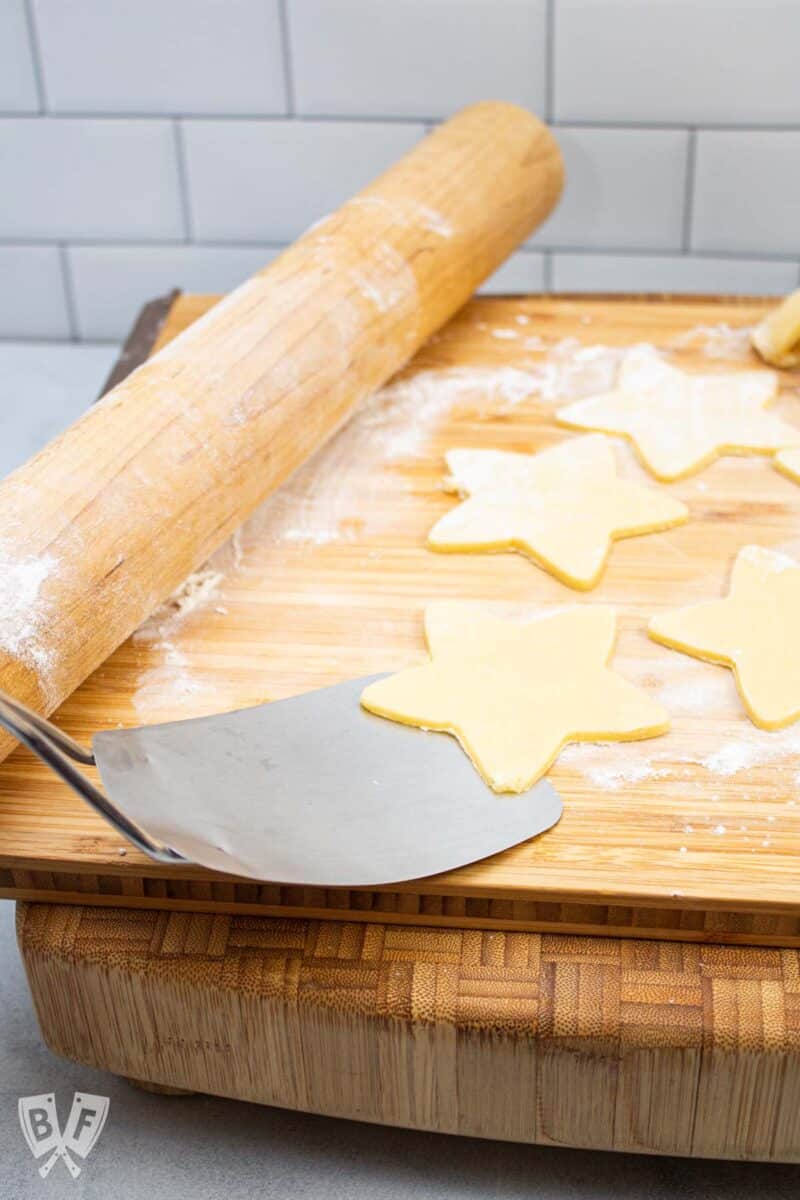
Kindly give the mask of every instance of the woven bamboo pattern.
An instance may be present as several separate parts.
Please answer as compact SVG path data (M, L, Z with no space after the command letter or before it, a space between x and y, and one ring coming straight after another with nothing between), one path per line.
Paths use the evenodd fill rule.
M797 1162L800 1156L800 957L797 951L474 930L447 930L400 926L45 905L18 905L19 942L44 1038L55 1053L127 1076L154 1090L181 1088L362 1120L491 1138L630 1151Z
M18 936L43 1035L55 1053L132 1078L153 1089L187 1089L352 1118L485 1137L643 1152L800 1162L800 953L790 950L527 933L36 904L18 905Z
M800 1046L800 952L795 951L589 937L295 920L33 904L20 906L20 940L26 955L51 954L69 961L123 969L139 975L173 980L375 1017L417 1022L446 1022L457 1028L491 1030L541 1038L615 1039L630 1045L716 1047L739 1050L796 1051Z

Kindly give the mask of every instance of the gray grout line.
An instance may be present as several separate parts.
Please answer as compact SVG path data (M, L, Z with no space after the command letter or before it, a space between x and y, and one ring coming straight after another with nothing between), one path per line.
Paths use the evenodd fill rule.
M21 344L33 346L62 346L78 349L121 345L124 341L124 337L102 339L94 337L84 339L80 338L74 339L67 337L44 337L29 335L11 335L0 332L0 347L16 344Z
M427 123L438 124L448 118L433 114L395 116L397 115L320 113L306 112L301 113L295 112L289 120L297 122L333 122L369 125L373 124L398 125L423 125Z
M556 19L555 0L546 0L545 22L545 119L548 123L552 123L555 109L555 41L556 32L555 23Z
M692 229L694 209L697 144L696 130L690 130L687 146L686 169L684 193L684 205L682 231L682 248L684 253L689 253L691 248Z
M682 248L646 247L624 247L580 245L544 245L527 243L527 248L578 257L583 256L599 256L633 258L661 257L678 260L684 258L713 260L730 260L736 262L793 263L797 262L797 253L778 254L754 251L695 249L687 254Z
M258 121L277 123L308 122L335 122L351 124L421 125L440 123L447 118L440 115L383 115L356 113L314 113L246 112L236 113L214 112L181 112L159 113L135 110L107 112L79 110L47 111L36 113L0 109L0 120L67 120L72 119L106 121L145 120L156 122L177 119L200 122L215 121L221 122ZM759 133L800 133L800 122L796 121L778 125L741 122L727 124L699 122L694 123L649 121L554 118L547 122L555 129L592 129L618 131L684 132Z
M547 254L560 254L577 257L585 255L630 258L655 257L673 259L690 258L696 260L729 260L734 262L797 263L797 252L781 254L760 251L693 249L687 254L682 248L606 246L521 243L516 252ZM294 241L267 237L261 240L195 239L188 242L170 238L160 239L139 237L128 239L76 238L61 239L42 237L8 238L0 237L0 247L50 247L64 245L73 248L123 249L148 248L171 250L178 248L256 249L283 250Z
M113 121L148 121L154 123L163 123L178 119L186 123L194 121L198 123L215 122L234 124L238 122L260 122L276 124L307 123L338 123L360 125L395 125L418 126L428 121L439 123L447 118L440 116L402 116L362 114L296 113L291 115L284 112L158 112L133 110L106 112L78 110L27 112L0 109L0 120L38 120L45 119L55 121L74 120L108 122Z
M29 335L10 335L0 332L0 346L16 344L35 345L51 345L75 347L76 349L91 348L112 345L120 345L124 339L120 338L101 339L95 338L79 339L51 337L44 337Z
M290 117L296 114L295 82L294 77L293 60L291 52L291 42L290 27L287 0L278 0L281 47L284 71L286 93L287 111Z
M77 301L67 244L60 243L58 248L61 266L62 282L64 291L70 331L70 341L75 342L81 341Z
M184 243L192 244L194 230L185 146L181 119L173 119L173 126L179 193L185 234Z
M699 120L692 122L668 121L646 121L606 119L600 120L588 118L584 119L566 117L562 119L554 119L551 123L555 128L566 127L582 128L623 129L661 131L681 131L685 132L695 129L702 131L737 133L741 132L792 133L800 132L800 124L796 120L782 124L763 124L744 122L718 123Z
M71 248L129 249L134 248L158 248L169 250L186 247L236 249L284 249L291 244L290 240L281 239L245 240L233 240L201 239L188 242L172 238L158 239L138 237L126 239L80 238L0 238L0 247L32 247L56 247L63 244ZM297 234L298 239L303 230Z
M33 12L31 0L23 0L24 13L27 27L35 80L40 109L40 115L46 111L46 94L44 78L44 72L37 29Z

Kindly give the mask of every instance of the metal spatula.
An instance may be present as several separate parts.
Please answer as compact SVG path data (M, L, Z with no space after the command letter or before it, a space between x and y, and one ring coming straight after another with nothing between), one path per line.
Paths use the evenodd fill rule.
M136 728L108 730L94 735L90 752L41 717L0 692L0 721L140 850L162 863L193 862L218 871L263 880L321 886L371 886L426 876L472 862L542 833L560 820L563 805L554 787L544 780L522 795L497 795L487 787L454 738L393 723L362 710L358 698L374 677L350 681L288 699L222 714ZM107 795L82 775L75 764L97 764Z

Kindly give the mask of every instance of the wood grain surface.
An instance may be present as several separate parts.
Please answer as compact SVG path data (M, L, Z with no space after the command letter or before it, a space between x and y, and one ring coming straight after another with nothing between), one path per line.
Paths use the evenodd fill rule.
M482 599L511 617L566 603L613 604L620 614L615 669L658 694L673 714L672 732L656 741L565 754L551 773L567 810L559 825L543 837L477 864L419 883L356 892L237 882L192 867L167 869L148 862L116 837L26 753L18 750L0 771L0 883L2 894L92 903L322 916L402 923L607 932L628 936L800 945L800 733L756 732L744 716L728 672L678 655L646 638L647 619L667 607L723 593L737 548L751 541L800 553L800 490L762 458L728 458L667 490L690 505L691 521L676 530L617 543L601 585L588 594L573 592L518 555L434 555L425 548L426 530L454 501L442 491L443 452L457 445L532 451L573 436L552 421L558 399L612 348L648 342L691 370L752 369L758 361L720 326L743 329L761 317L772 302L671 298L535 297L475 300L420 352L395 389L373 401L246 526L240 540L218 564L223 575L209 600L185 616L169 611L118 650L60 710L58 721L83 740L98 728L202 714L289 695L351 677L397 668L424 659L421 613L435 597ZM212 298L181 297L162 335L165 341L207 308ZM778 411L799 425L798 374L784 373ZM619 445L620 471L651 485L628 447ZM553 396L524 385L562 364Z
M800 1158L800 960L799 952L627 940L239 917L25 904L18 906L18 938L44 1040L56 1054L133 1078L153 1090L191 1090L350 1118L482 1137L639 1152L795 1162Z

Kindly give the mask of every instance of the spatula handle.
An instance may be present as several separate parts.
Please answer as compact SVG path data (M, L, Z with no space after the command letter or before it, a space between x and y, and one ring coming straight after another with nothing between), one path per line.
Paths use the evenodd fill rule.
M94 764L94 755L47 720L4 693L0 691L0 725L13 737L25 744L38 758L79 795L118 832L140 850L155 860L172 864L184 861L183 857L150 836L118 809L109 798L78 770L74 763Z
M512 104L483 102L449 120L365 190L308 232L269 267L245 283L94 405L80 420L0 485L0 688L48 714L112 652L243 520L338 428L359 401L387 380L551 211L562 188L562 163L554 138L535 117ZM13 743L1 735L0 758Z

